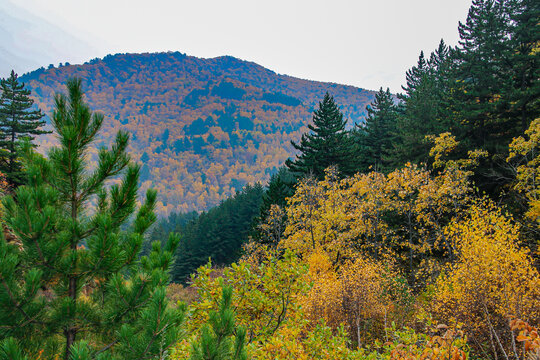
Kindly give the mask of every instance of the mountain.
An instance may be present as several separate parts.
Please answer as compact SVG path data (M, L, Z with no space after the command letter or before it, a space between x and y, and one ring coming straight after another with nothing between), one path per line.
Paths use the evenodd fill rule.
M351 124L361 121L365 115L365 107L374 99L374 92L350 86L305 80L278 74L259 65L228 56L206 59L189 56L176 52L165 53L119 54L92 60L84 64L36 70L21 77L33 94L39 107L49 114L52 110L54 93L64 91L65 80L73 76L81 77L87 100L93 109L100 111L106 116L104 127L98 146L108 146L116 131L123 129L131 133L130 153L133 159L142 163L141 175L142 191L152 186L159 191L158 213L165 214L174 211L204 210L233 194L247 183L266 181L293 152L290 140L298 140L311 120L312 112L327 91L333 95ZM54 137L50 135L39 139L42 152L55 143Z
M86 58L95 52L91 45L46 20L31 13L19 6L8 0L0 0L0 77L7 77L12 69L19 73L29 71L38 67L58 62L58 59L73 61Z

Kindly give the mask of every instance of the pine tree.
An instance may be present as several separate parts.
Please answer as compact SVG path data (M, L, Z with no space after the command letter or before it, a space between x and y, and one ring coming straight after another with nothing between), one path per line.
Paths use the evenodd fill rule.
M208 323L203 326L199 341L193 344L191 353L190 360L247 360L247 354L244 347L246 332L244 328L235 326L235 315L231 305L232 297L232 287L225 285L222 289L222 297L218 313L214 311L210 313Z
M67 81L68 95L57 95L51 121L59 139L59 146L50 150L46 158L34 152L28 141L22 146L28 183L17 188L14 196L4 199L4 224L16 235L15 243L0 239L0 303L0 342L13 345L15 338L24 353L30 357L74 359L142 359L161 358L178 338L184 310L168 306L165 290L169 280L169 270L179 239L172 234L163 249L155 242L149 256L139 257L143 236L155 220L156 191L148 191L143 206L135 213L139 167L131 162L127 154L128 134L120 130L110 149L100 148L97 169L90 170L86 161L88 151L103 123L103 116L92 112L83 101L80 79ZM120 176L120 182L110 187L105 184ZM131 218L133 223L129 231L126 222Z
M452 111L455 115L456 121L461 124L460 131L457 135L459 140L465 142L470 150L480 148L488 151L491 155L505 152L511 139L519 133L521 125L505 116L502 110L505 106L504 91L509 85L510 56L514 51L510 41L512 29L510 18L515 9L511 1L497 0L474 0L465 23L459 23L460 45L455 53L455 61L454 65L456 81L452 90L453 102Z
M179 229L182 240L181 247L174 265L173 276L175 281L184 283L198 267L207 263L209 258L217 265L229 265L240 257L243 244L247 242L252 225L260 210L264 189L259 183L254 185L246 185L244 189L207 212L203 212L195 219Z
M460 44L454 53L454 60L452 76L455 80L450 92L450 112L454 124L459 124L453 132L464 147L459 156L465 157L468 150L481 149L487 151L489 155L476 167L474 180L478 187L489 194L497 194L504 189L512 177L512 173L506 168L504 160L508 155L508 146L514 137L520 136L534 118L539 114L538 57L535 50L538 45L538 4L524 0L475 0L470 8L466 22L459 25Z
M345 129L346 122L338 106L335 102L332 96L326 93L322 102L319 102L319 108L314 112L313 119L313 124L308 125L311 133L302 135L300 143L291 142L295 149L300 152L294 161L289 159L287 160L286 165L292 173L298 177L312 174L320 179L324 178L324 170L333 165L337 166L341 174L346 175L352 175L355 169L354 162L354 149L352 141Z
M34 101L29 97L31 92L25 88L24 83L19 83L17 75L13 70L9 78L0 80L0 86L2 93L0 97L0 149L2 152L2 161L0 164L0 170L5 173L8 183L12 186L17 186L23 183L21 164L19 160L18 147L22 139L27 138L32 141L35 135L43 134L48 132L40 129L45 123L42 119L44 115L40 110L32 110Z
M399 108L395 133L394 148L389 156L392 160L392 167L398 167L408 162L417 163L429 163L429 150L431 145L424 140L427 135L437 135L446 131L451 131L450 121L448 120L446 98L448 94L450 51L442 39L438 48L432 52L428 61L425 60L424 52L421 52L417 65L406 72L406 86L402 87L405 93L397 95L401 102Z
M390 162L390 155L393 144L393 135L396 124L397 114L392 95L389 89L385 91L381 87L374 100L370 105L366 107L368 114L364 126L358 127L355 133L360 148L359 163L360 171L367 172L371 166L376 171L385 171L390 170L389 166Z
M512 68L508 77L512 80L506 84L510 86L505 91L505 101L508 108L508 116L514 118L516 122L521 124L519 132L524 133L528 128L533 120L540 116L540 54L538 48L540 41L540 2L533 0L515 0L514 11L509 15L512 24L511 48L515 50L510 53L510 63Z

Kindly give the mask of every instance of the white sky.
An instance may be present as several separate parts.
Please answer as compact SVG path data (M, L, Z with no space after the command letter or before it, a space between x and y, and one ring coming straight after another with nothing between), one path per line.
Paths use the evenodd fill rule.
M83 39L95 48L95 57L101 57L109 53L137 52L177 51L200 57L228 55L255 62L279 73L307 79L343 83L369 89L377 89L381 86L390 88L392 92L399 92L406 70L415 64L420 50L430 53L443 37L448 44L455 45L458 39L457 24L465 19L472 0L335 0L331 1L311 0L60 0L10 0L19 6L71 33L75 37ZM74 54L70 59L58 59L57 63L68 61L80 62L78 54Z

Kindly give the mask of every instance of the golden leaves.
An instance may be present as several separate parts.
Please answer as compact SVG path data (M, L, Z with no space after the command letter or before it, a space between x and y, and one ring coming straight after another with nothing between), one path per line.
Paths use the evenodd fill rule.
M525 132L527 139L523 137L514 138L510 146L510 151L507 162L514 167L516 174L516 180L513 188L518 192L524 194L528 202L528 209L526 216L540 227L540 132L540 118L533 121L530 126Z
M463 323L469 335L474 337L476 343L488 342L496 335L502 337L504 319L513 316L529 319L538 319L540 315L538 300L540 296L540 275L533 265L531 257L527 251L519 247L519 227L513 223L512 219L488 199L480 199L468 210L466 218L455 221L445 228L445 236L455 246L457 259L448 270L447 274L440 277L437 282L433 310L441 318ZM490 347L492 352L498 352L499 345ZM510 344L502 344L503 348Z

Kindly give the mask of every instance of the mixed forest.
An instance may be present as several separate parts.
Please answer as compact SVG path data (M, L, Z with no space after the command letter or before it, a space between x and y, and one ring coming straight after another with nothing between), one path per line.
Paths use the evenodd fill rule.
M0 170L2 174L2 237L0 241L0 360L233 359L492 360L540 360L540 3L529 0L473 0L466 21L458 25L460 43L453 48L442 41L431 53L420 53L417 64L407 71L402 93L395 95L381 87L365 109L365 120L350 124L350 107L331 85L318 95L308 121L297 128L283 162L267 173L270 180L239 185L231 196L205 211L170 211L158 220L158 191L144 184L144 166L154 154L141 161L128 143L134 135L127 127L111 134L110 118L97 111L85 95L85 78L71 77L55 95L48 122L14 72L1 82L0 113ZM239 93L234 79L200 91ZM290 90L264 90L294 106ZM56 143L38 151L37 143L55 135ZM180 135L170 132L171 142ZM188 127L198 126L196 118Z
M119 129L129 132L131 137L128 149L134 160L142 163L140 201L148 188L154 188L159 192L156 210L159 215L182 212L206 210L233 195L245 185L267 181L293 152L289 140L296 140L307 130L306 124L319 99L329 90L337 98L352 126L364 117L366 106L373 100L374 92L347 86L304 80L277 74L256 64L228 56L209 59L201 59L176 52L143 54L119 54L93 60L81 65L60 64L26 74L21 77L39 108L48 116L54 105L54 93L63 91L67 78L80 77L86 98L92 108L103 113L106 120L91 153L93 164L97 162L98 147L109 145L110 140ZM57 142L53 134L36 139L43 153Z

